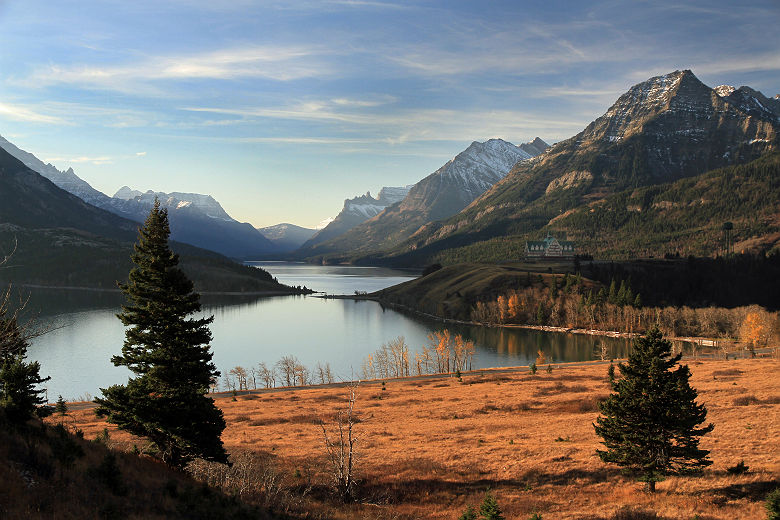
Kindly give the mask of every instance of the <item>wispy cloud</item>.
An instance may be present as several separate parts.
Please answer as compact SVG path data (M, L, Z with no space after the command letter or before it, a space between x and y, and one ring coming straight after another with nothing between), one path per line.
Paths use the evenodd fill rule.
M330 70L323 61L315 58L330 51L324 48L298 46L254 45L192 54L155 57L121 65L66 65L50 64L39 68L23 79L15 80L17 84L35 88L61 84L72 85L87 89L102 90L112 90L123 93L170 94L169 88L158 84L166 81L185 80L232 80L249 78L284 81L328 75Z
M42 113L33 108L22 105L15 105L4 103L0 103L0 116L13 120L38 123L51 124L66 124L66 121L59 117Z
M108 156L94 156L96 157L88 156L45 156L42 160L49 163L56 164L84 164L84 163L96 165L105 165L114 163L115 158Z

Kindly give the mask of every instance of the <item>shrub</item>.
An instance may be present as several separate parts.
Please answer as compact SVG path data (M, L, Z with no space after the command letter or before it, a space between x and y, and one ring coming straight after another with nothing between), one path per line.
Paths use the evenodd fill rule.
M127 491L122 479L121 471L117 462L116 457L113 452L109 451L106 454L100 464L89 471L93 478L107 487L114 495L124 495Z
M750 466L745 465L744 460L742 460L734 466L727 468L727 473L734 475L742 474L747 472Z
M477 515L476 511L473 506L469 505L458 518L458 520L477 520Z
M780 520L780 488L776 488L771 492L767 495L765 506L766 511L767 509L767 520Z
M531 375L535 375L537 372L537 366L535 362L529 366L529 371Z

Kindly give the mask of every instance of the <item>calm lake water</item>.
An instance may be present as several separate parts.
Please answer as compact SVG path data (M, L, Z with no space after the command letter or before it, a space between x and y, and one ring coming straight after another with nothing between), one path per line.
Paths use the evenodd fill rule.
M363 360L383 344L403 335L413 351L428 343L427 336L431 331L447 328L475 342L477 349L475 364L477 368L525 365L533 361L539 349L556 362L594 360L597 345L606 344L612 357L625 356L628 350L627 340L558 333L454 325L397 312L370 301L328 300L311 296L259 297L218 297L205 295L202 299L204 314L216 317L212 325L214 361L223 373L238 365L248 367L263 362L271 366L284 355L293 355L311 369L319 362L329 363L339 378L359 377ZM47 384L49 401L61 395L67 399L99 395L99 389L126 381L130 372L123 367L113 367L109 358L121 352L125 329L116 317L123 299L119 293L55 290L35 290L30 295L28 309L35 312L37 326L51 330L33 341L28 356L42 363L41 373L52 378ZM313 265L276 262L254 262L249 264L265 268L281 282L291 285L301 285L330 294L353 294L356 290L370 292L414 278L417 273L381 268Z

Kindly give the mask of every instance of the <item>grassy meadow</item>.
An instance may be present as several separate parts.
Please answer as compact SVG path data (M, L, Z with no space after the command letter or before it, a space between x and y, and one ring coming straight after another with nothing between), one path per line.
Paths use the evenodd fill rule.
M592 426L598 414L598 402L609 394L605 364L556 365L549 374L543 365L535 376L525 368L510 373L487 370L464 374L462 381L452 377L364 382L357 387L356 413L358 498L354 504L341 504L329 491L330 479L319 419L333 432L335 413L347 404L347 388L310 388L279 391L216 399L229 425L223 435L224 444L234 456L253 455L264 463L251 471L274 473L273 486L260 493L233 489L248 500L306 518L367 519L456 519L469 503L478 506L488 488L494 493L507 519L525 519L537 512L545 519L764 519L763 497L780 483L780 384L777 379L780 360L766 359L688 361L700 402L705 403L715 428L700 444L711 452L712 465L700 476L670 477L659 483L656 494L646 493L642 484L601 462L594 451L601 446ZM66 422L92 439L108 426L114 448L126 451L143 442L115 430L86 409L69 412ZM750 470L735 476L726 470L743 460Z

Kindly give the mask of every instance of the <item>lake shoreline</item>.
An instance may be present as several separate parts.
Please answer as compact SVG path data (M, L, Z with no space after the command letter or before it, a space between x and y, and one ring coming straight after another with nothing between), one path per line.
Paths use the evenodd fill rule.
M629 333L625 332L594 329L574 328L518 324L488 324L472 321L460 320L433 315L408 306L388 301L381 298L369 295L324 295L314 297L326 299L341 299L359 301L374 301L384 306L395 309L399 309L424 317L448 323L489 328L517 329L596 336L615 338L631 339L643 336L642 333L633 332ZM732 338L682 337L667 337L666 339L675 342L693 343L702 346L716 348L721 341L731 344L737 341Z

